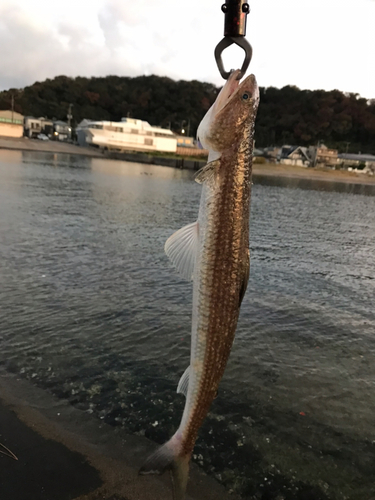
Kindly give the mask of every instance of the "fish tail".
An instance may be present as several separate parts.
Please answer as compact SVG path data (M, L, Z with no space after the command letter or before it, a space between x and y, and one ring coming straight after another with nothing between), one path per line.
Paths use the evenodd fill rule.
M172 478L173 490L173 500L184 500L188 478L189 468L190 454L186 455L181 453L180 438L179 440L176 433L172 438L149 457L139 471L139 474L143 475L150 474L155 474L162 475L166 470L170 470Z

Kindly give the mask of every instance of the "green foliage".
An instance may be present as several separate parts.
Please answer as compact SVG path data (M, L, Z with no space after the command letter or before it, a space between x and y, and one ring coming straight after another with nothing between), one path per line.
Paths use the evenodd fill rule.
M337 90L327 92L322 90L312 91L306 90L302 91L295 87L287 86L281 89L271 88L260 88L261 97L257 120L255 137L257 141L257 146L290 144L309 145L322 141L328 146L335 147L341 152L345 151L349 142L349 151L357 152L360 150L370 152L375 152L375 102L360 98L358 94L345 94Z
M133 78L112 76L93 78L59 76L42 82L36 82L23 90L11 89L0 93L0 109L10 109L12 94L14 98L14 109L22 114L66 120L69 103L73 104L73 126L77 125L83 118L99 120L110 120L117 121L126 116L138 118L163 127L169 127L177 133L190 124L190 135L195 135L198 126L204 114L214 101L219 90L211 84L195 81L175 81L169 78L152 75ZM260 89L261 98L257 119L255 135L257 147L288 144L308 145L323 141L326 145L345 151L375 153L375 100L366 101L357 94L345 94L337 90L327 92L322 90L313 91L301 90L293 86L287 86L281 89L271 87Z

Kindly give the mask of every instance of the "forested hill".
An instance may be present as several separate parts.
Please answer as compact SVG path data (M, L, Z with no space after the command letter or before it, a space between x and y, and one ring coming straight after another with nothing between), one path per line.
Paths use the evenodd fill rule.
M219 89L212 84L195 81L178 81L153 75L132 78L115 76L85 78L81 77L73 78L62 76L36 83L21 90L12 89L7 91L0 92L0 109L10 109L12 94L14 98L14 109L22 114L66 120L69 104L72 103L73 125L79 123L83 118L116 121L127 116L146 120L152 124L172 128L176 133L190 124L190 135L195 134L198 125L206 111L215 99ZM257 147L286 144L310 145L322 140L327 146L338 147L341 151L358 152L375 153L375 99L369 101L355 94L345 94L337 90L327 92L321 90L315 91L301 90L292 86L287 86L281 89L271 88L261 88L261 98L257 120L255 138Z

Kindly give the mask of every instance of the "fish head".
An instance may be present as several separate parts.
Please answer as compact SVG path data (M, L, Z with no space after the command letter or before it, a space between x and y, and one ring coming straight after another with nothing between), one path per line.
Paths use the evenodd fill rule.
M204 148L215 152L220 153L231 147L249 124L254 123L259 102L259 91L256 80L254 75L250 75L240 83L238 79L240 69L232 72L225 84L218 95L215 102L208 111L199 126L197 134L200 142Z

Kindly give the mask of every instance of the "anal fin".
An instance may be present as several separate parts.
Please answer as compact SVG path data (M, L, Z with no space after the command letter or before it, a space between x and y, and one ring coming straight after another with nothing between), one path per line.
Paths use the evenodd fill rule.
M180 393L185 395L186 398L187 396L187 395L189 383L190 365L189 365L184 372L179 381L177 389L177 393Z

